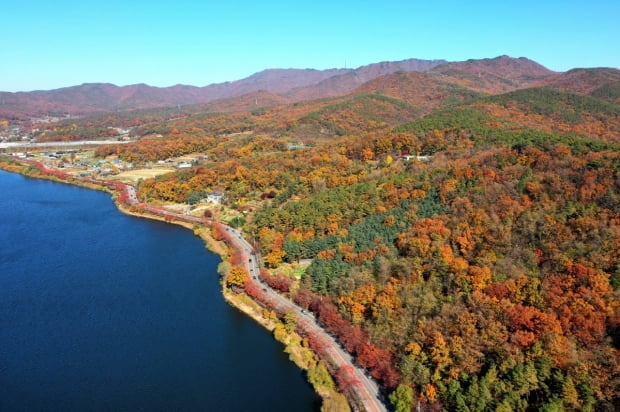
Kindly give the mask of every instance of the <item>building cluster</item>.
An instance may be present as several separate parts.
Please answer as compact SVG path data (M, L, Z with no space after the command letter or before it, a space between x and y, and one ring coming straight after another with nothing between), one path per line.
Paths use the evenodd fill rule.
M3 127L3 123L0 121L0 142L22 142L31 140L30 134L24 131L18 126L7 126L9 125Z

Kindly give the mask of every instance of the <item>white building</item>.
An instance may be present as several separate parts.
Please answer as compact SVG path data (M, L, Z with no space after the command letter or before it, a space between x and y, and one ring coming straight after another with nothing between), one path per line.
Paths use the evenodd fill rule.
M213 191L208 194L206 198L206 202L208 203L212 203L217 205L221 204L222 201L224 197L224 193L217 191Z
M426 162L430 161L432 158L432 156L425 156L407 155L403 155L402 158L403 160L408 161L414 160Z

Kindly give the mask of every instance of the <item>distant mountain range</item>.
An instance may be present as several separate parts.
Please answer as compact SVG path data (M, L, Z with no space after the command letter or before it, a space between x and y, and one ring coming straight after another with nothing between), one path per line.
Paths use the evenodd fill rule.
M586 94L601 88L612 87L620 81L620 71L613 69L577 69L564 73L556 73L529 59L501 56L496 58L453 62L412 59L394 62L384 62L363 66L356 69L333 69L325 70L303 69L268 69L237 81L214 84L203 87L180 85L162 88L139 84L121 87L105 83L93 83L46 91L18 92L0 92L0 119L16 120L56 113L69 113L73 116L104 112L206 103L240 97L248 100L248 96L258 92L262 96L270 96L269 101L273 103L283 103L346 95L354 90L379 91L386 84L394 80L393 75L400 73L400 80L420 85L403 89L410 91L411 96L396 96L412 103L419 103L422 96L433 101L432 96L446 91L446 85L484 94L502 93L526 87L545 86ZM388 94L398 94L398 90L388 90ZM402 73L411 74L404 77Z
M268 69L237 81L214 84L203 87L180 85L162 88L140 84L121 87L106 83L92 83L46 91L18 92L0 92L0 117L15 118L44 115L50 112L65 112L78 115L100 112L136 109L204 103L241 96L258 91L265 91L295 100L344 94L371 79L398 71L424 71L446 62L442 60L433 61L413 59L396 62L385 62L363 66L357 69L332 69L326 70L304 69Z

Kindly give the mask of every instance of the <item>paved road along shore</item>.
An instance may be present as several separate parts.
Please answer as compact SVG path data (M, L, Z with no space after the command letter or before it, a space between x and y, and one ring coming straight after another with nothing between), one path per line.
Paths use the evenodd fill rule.
M366 410L370 412L387 412L387 407L381 402L379 387L376 382L368 377L361 368L356 365L348 352L344 351L334 338L330 335L318 324L313 316L286 298L276 292L265 283L261 281L258 275L260 268L260 256L255 253L253 248L243 237L240 231L225 226L231 235L232 246L239 250L243 250L248 257L245 261L246 269L250 275L250 282L254 283L256 287L262 288L269 298L276 302L279 310L283 312L292 311L297 315L298 325L305 333L320 337L326 351L333 362L340 368L349 366L355 375L356 381L352 388Z
M350 354L343 350L333 337L322 328L311 314L303 310L291 301L276 292L260 280L259 274L261 257L243 237L241 232L231 227L224 225L222 226L231 234L229 246L246 255L245 264L246 269L250 275L250 282L265 293L267 298L274 303L276 309L282 312L293 311L297 316L299 328L308 335L312 335L320 339L325 353L331 359L327 359L338 368L346 367L355 374L355 381L350 387L361 407L369 412L387 412L387 408L382 401L378 384L367 376L362 369L355 364ZM100 181L90 178L82 180L107 186L111 186L124 193L126 205L138 207L145 211L168 219L204 225L210 225L211 221L205 219L170 211L160 207L155 207L139 202L135 187L131 185L110 181ZM40 163L21 159L16 159L23 162L37 165L43 172L51 170Z
M350 354L342 349L335 339L320 326L312 315L272 289L265 283L261 281L259 276L261 256L255 252L253 247L244 239L240 231L226 225L222 225L229 234L229 246L243 253L245 257L244 264L251 281L258 289L262 289L269 299L277 305L276 309L282 312L292 311L297 315L298 325L306 334L311 334L320 338L325 351L337 368L348 367L355 375L355 383L350 387L364 409L369 412L388 412L382 401L378 384L367 376L362 369L355 364ZM151 212L155 211L159 214L167 215L181 221L206 224L206 220L158 208L154 208L138 203L135 188L130 185L124 185L127 193L127 203L140 206Z

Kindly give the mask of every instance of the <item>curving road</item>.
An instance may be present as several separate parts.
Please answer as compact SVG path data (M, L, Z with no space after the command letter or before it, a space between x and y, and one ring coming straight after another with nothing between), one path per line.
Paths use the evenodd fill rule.
M246 269L250 275L250 282L265 294L268 299L275 304L274 308L283 312L292 311L297 315L298 325L305 333L318 337L323 345L324 350L336 368L347 367L354 373L355 379L350 387L363 408L368 412L388 412L387 408L382 401L378 384L366 375L363 369L357 366L349 353L342 349L338 342L320 326L312 315L275 291L262 281L259 275L260 269L260 255L254 252L254 248L244 239L240 231L226 225L222 225L230 235L230 246L244 253L246 257L244 263ZM211 223L204 219L164 210L139 203L135 187L131 185L125 184L124 189L127 195L127 205L138 205L147 211L161 215L166 215L179 220L203 224Z
M366 410L370 412L388 412L381 400L380 392L377 383L366 375L363 369L357 366L348 352L344 351L334 338L330 335L318 324L313 316L263 283L259 276L260 266L260 255L254 253L254 249L243 237L241 232L228 226L224 226L231 235L232 247L242 250L248 258L245 262L246 268L250 276L250 282L262 290L272 300L276 302L277 308L285 312L292 311L297 315L298 325L307 333L320 337L326 351L338 368L345 366L350 366L354 372L356 381L351 387Z
M336 340L330 335L318 324L313 316L263 283L259 276L260 266L260 255L255 253L253 248L243 237L241 232L231 227L223 225L230 234L231 247L243 252L247 258L245 262L246 269L250 275L250 282L265 293L267 298L275 303L275 308L283 312L292 311L297 315L298 325L303 331L319 338L325 352L337 368L347 367L355 374L355 379L350 386L361 406L368 412L387 412L387 407L382 403L378 384L364 373L364 370L355 364L350 354L342 349ZM128 184L122 184L122 189L126 194L126 204L138 206L147 211L162 216L166 216L183 221L200 224L211 224L209 220L173 212L160 208L153 207L139 202L135 187ZM42 164L21 159L16 159L26 163L35 164L44 171L49 169ZM90 178L83 180L108 186L111 182L102 181Z

